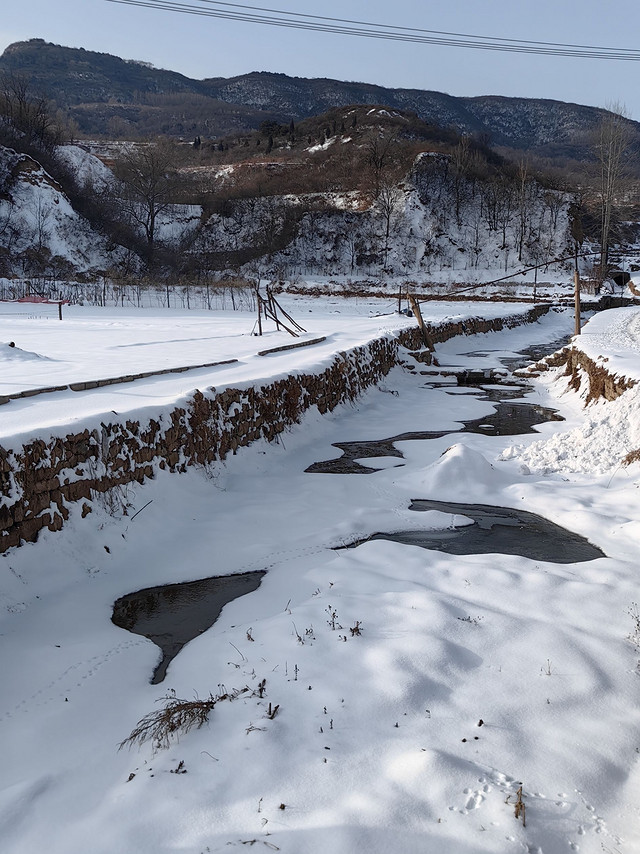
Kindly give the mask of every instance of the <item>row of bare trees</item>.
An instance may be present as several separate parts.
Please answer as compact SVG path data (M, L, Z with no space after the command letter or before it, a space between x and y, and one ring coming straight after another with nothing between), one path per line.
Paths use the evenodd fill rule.
M64 139L64 127L45 96L32 90L26 77L4 72L0 77L0 140L10 145L17 143L21 149L29 153L33 150L50 152Z
M595 151L599 169L597 193L600 211L600 276L605 277L609 269L609 258L616 208L623 200L623 195L628 186L628 162L634 135L631 125L626 116L625 108L616 102L603 115L596 132Z

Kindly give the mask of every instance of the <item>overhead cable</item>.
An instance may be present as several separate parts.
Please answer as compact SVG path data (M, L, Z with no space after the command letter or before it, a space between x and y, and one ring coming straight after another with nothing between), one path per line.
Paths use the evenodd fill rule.
M214 0L197 0L198 5L177 0L107 0L107 2L206 17L266 25L276 27L401 42L525 54L625 61L640 61L640 51L632 49L576 44L559 43L466 34L368 22L273 9L243 4L218 2Z

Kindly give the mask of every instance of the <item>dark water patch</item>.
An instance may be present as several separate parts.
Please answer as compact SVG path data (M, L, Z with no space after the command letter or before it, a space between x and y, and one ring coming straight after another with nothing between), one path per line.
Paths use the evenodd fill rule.
M308 473L339 474L370 474L380 470L359 463L358 459L375 458L389 456L404 459L403 454L393 445L394 441L413 439L428 439L441 437L452 431L429 431L417 433L405 434L401 437L394 437L390 439L333 443L332 447L336 447L342 450L342 457L314 463L304 470Z
M497 387L492 386L490 387L481 386L482 396L477 399L487 401L494 403L498 403L506 401L522 399L523 397L531 388L527 385L516 385L510 384L509 386Z
M359 463L357 460L371 458L375 458L388 456L403 459L403 455L393 444L395 437L391 439L333 443L332 447L339 448L343 452L341 457L332 460L316 462L304 470L309 473L352 474L370 474L379 470Z
M411 545L456 555L483 554L502 554L522 556L534 560L564 564L590 561L606 556L603 551L583 537L565 529L542 517L527 511L501 507L417 499L412 501L409 509L423 512L433 510L454 515L460 515L473 519L473 524L441 530L409 530L386 533L379 532L351 544L347 548L355 547L371 540L383 540Z
M481 418L470 421L464 422L464 428L458 432L481 433L489 435L511 436L520 435L536 432L533 428L537 425L551 421L560 421L565 420L553 409L530 403L514 403L502 401L496 405L494 412Z
M501 361L511 372L525 367L540 360L546 356L559 350L567 345L567 336L545 344L535 344L518 352L517 356L509 357L502 357Z
M304 470L308 473L343 474L371 474L379 469L360 464L357 460L389 456L404 459L403 454L394 446L396 442L434 439L461 432L498 436L506 436L519 435L536 432L533 426L553 420L563 420L555 410L530 403L519 403L499 402L493 412L480 418L462 422L462 428L436 431L419 431L402 433L388 439L333 443L333 446L342 450L342 456L331 460L316 462Z
M224 606L239 597L255 591L259 586L266 571L261 570L239 574L214 577L190 582L171 584L143 589L119 598L113 605L112 623L122 628L150 639L161 649L162 657L153 674L150 684L157 684L163 681L170 663L185 645L211 627L215 622Z
M476 396L478 400L487 401L498 403L502 401L521 399L531 390L531 385L527 383L514 383L510 381L501 384L494 380L491 385L480 384L476 385L463 385L451 384L441 385L434 383L424 384L423 388L439 389L451 397L471 397Z

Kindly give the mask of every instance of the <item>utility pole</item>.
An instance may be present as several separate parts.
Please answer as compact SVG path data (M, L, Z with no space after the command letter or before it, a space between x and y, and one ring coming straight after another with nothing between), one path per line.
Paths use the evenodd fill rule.
M415 298L410 292L407 292L407 298L418 324L423 342L426 348L431 352L433 352L435 348L426 329L419 305L418 301Z
M581 311L580 288L580 279L578 270L576 266L574 273L574 291L575 313L575 325L574 334L579 336L581 329Z

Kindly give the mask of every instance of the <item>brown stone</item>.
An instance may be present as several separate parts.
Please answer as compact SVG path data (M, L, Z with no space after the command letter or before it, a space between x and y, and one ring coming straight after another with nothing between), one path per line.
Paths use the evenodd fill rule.
M0 530L4 531L8 529L13 526L14 522L14 516L7 505L0 505Z
M73 502L83 499L89 499L91 496L91 488L89 482L84 480L80 480L75 482L62 486L60 491L67 500Z
M20 545L20 530L16 527L8 531L0 532L0 553L4 553L7 549Z
M49 531L56 532L62 529L64 521L62 516L56 512L52 517L48 524Z
M35 482L33 487L33 491L37 493L50 492L57 489L59 487L59 483L57 478L50 478Z

